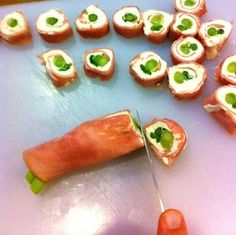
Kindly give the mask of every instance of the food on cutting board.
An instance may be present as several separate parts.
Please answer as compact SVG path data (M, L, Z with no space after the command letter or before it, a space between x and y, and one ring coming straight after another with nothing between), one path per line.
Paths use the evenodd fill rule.
M216 73L216 80L220 83L224 85L236 85L236 55L235 55L227 57L217 68Z
M97 48L99 49L95 49L87 51L86 52L83 58L85 74L90 77L98 77L102 80L109 80L113 75L115 68L115 59L113 50L108 48Z
M173 64L175 64L187 62L193 62L200 63L200 64L204 61L205 57L205 51L203 46L200 41L193 37L188 37L190 36L186 37L180 37L178 40L174 41L171 47L171 60Z
M41 64L45 65L47 71L51 79L53 84L57 87L64 87L69 85L74 82L77 78L77 72L74 63L72 59L67 53L62 50L57 49L55 50L50 50L45 52L40 55L39 56L39 57Z
M16 45L26 45L32 42L32 37L30 27L28 21L25 16L23 12L19 11L14 11L14 12L7 14L0 22L0 37L1 39L9 44Z
M188 235L188 233L186 223L184 217L184 216L179 210L173 209L168 209L161 213L158 223L157 235Z
M207 59L212 59L216 57L223 46L224 46L228 39L232 31L232 23L229 22L221 19L216 19L218 20L212 20L202 24L201 25L198 36L200 41L201 41L205 48L205 51Z
M207 79L207 72L205 66L192 62L188 62L190 63L182 63L168 68L168 76L169 88L173 95L178 98L181 99L193 99L197 97L201 94L202 89Z
M66 134L60 137L47 142L24 151L23 156L29 171L26 175L26 178L30 185L32 191L37 194L41 191L45 183L51 181L57 177L73 170L78 170L94 166L122 156L142 147L144 144L139 126L129 110L126 110L115 113L96 119L85 122Z
M167 64L160 56L155 53L151 51L146 51L139 54L132 59L129 64L129 69L130 73L133 77L137 83L144 87L147 87L155 85L163 81L166 75L167 68Z
M36 22L36 27L39 34L44 41L51 43L58 43L66 40L72 37L73 33L72 29L68 20L65 16L63 12L59 9L55 8L57 9L52 9L44 13L39 16Z
M144 28L143 29L145 35L151 42L159 44L165 40L169 31L170 26L173 20L173 15L166 12L155 10L148 10L143 13Z
M77 18L75 22L76 27L77 31L82 37L87 38L100 38L104 36L109 32L110 28L108 18L106 14L96 5L91 5L85 9Z
M175 0L175 10L178 12L183 12L198 15L196 16L200 17L206 13L207 13L206 0Z
M134 6L126 6L116 11L113 17L113 25L116 32L124 37L129 38L133 38L138 36L142 34L143 32L143 22L142 15L139 8Z
M175 40L182 36L191 36L193 37L197 35L200 27L200 18L195 15L187 13L186 13L179 12L174 15L174 20L170 27L170 31L169 35L170 39L174 41Z
M145 127L145 132L147 139L149 142L157 158L162 161L165 165L170 166L177 160L179 156L185 148L187 144L187 136L183 128L173 120L167 119L157 120L159 119L153 119L151 123L146 126Z
M230 134L235 135L236 135L236 86L229 85L227 86L223 86L219 88L209 97L205 99L203 105L204 109L214 117Z

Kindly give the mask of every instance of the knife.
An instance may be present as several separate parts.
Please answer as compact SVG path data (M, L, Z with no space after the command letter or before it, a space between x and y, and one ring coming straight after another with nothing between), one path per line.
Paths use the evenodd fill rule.
M157 177L156 178L156 173L154 169L152 157L151 157L149 145L147 141L146 137L144 133L144 129L142 123L139 113L136 110L137 117L140 127L142 138L143 138L147 156L150 168L150 170L154 185L157 195L160 206L161 212L158 222L157 235L188 235L187 229L184 217L182 213L178 210L174 209L165 209L164 203L159 189Z

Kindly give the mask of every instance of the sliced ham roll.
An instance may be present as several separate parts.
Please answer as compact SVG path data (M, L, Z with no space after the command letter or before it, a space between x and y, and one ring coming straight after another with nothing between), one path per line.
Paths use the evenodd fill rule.
M98 77L102 80L109 80L113 75L115 68L115 60L114 53L112 49L104 48L100 48L96 49L87 51L86 52L83 58L85 74L90 77Z
M159 44L165 40L169 31L170 26L173 20L173 15L162 11L152 10L148 10L143 13L144 26L143 30L145 35L151 42Z
M161 82L165 78L167 69L167 64L160 56L155 53L151 51L147 51L139 54L132 59L129 65L129 69L130 73L133 77L137 83L144 87L149 87Z
M169 88L173 95L178 98L181 99L193 99L199 96L200 95L205 82L207 79L207 72L205 66L195 63L191 62L189 63L184 63L173 66L168 68L168 74Z
M187 137L185 132L183 128L178 124L175 121L167 119L157 120L159 119L154 119L152 122L145 127L145 132L147 139L149 142L157 158L162 161L165 165L170 166L176 161L181 153L185 148L187 143Z
M113 17L113 25L116 32L122 36L128 38L133 38L138 36L143 33L143 22L142 15L139 8L134 6L126 6L116 11Z
M61 50L49 50L39 55L39 57L41 64L45 65L48 73L51 79L53 84L57 87L64 87L69 85L75 81L77 77L77 74L75 66L73 61L71 57Z
M175 10L178 12L183 12L193 14L198 16L199 17L200 17L206 13L207 13L206 0L175 0Z
M84 122L74 129L62 136L39 145L28 149L23 152L23 156L25 163L34 176L35 176L40 180L44 182L48 182L60 176L73 170L78 170L98 165L118 157L122 156L142 147L144 145L139 126L128 110L115 113L97 119Z
M235 55L227 57L217 68L216 73L216 80L220 83L224 85L230 85L228 84L235 85L236 85L236 55Z
M227 86L223 86L219 88L209 97L205 99L203 105L204 109L214 117L230 134L235 135L236 135L236 86L229 85Z
M198 40L193 37L182 37L175 41L174 41L171 47L171 59L173 64L175 64L187 62L192 62L201 63L204 61L205 57L204 48L202 44Z
M182 36L191 36L193 37L197 35L200 27L200 19L195 15L187 13L183 13L179 12L174 15L174 20L170 28L170 35L169 35L172 41L176 40L177 39Z
M205 51L207 59L212 59L216 57L221 49L227 41L232 31L232 23L229 22L224 20L218 19L216 20L209 21L207 22L202 24L199 31L199 36L198 34L199 39L205 47Z
M72 37L73 33L72 29L68 20L65 16L63 12L59 9L55 8L57 9L52 9L44 13L39 16L36 22L36 27L39 34L44 41L51 43L58 43L66 40Z
M96 5L91 5L85 9L77 18L75 22L76 27L77 31L82 37L87 38L100 38L106 35L109 31L110 30L108 18L106 14Z
M16 11L6 15L0 22L0 38L5 42L9 44L16 45L26 45L32 42L32 37L31 32L28 21L22 11Z

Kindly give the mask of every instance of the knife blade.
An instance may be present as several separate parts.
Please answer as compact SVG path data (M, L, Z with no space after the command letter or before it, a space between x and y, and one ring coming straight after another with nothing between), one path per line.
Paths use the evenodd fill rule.
M142 138L143 138L146 151L146 155L149 163L150 168L150 172L153 180L154 185L160 205L161 212L164 212L165 210L165 208L163 200L160 192L157 178L156 173L155 169L154 171L153 161L150 152L149 146L144 133L144 130L140 116L138 111L136 109L136 112L141 131Z

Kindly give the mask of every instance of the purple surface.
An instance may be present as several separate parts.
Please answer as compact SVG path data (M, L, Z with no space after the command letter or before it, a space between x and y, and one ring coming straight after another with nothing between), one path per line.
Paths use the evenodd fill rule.
M0 235L91 235L95 234L106 235L149 235L156 234L156 224L160 210L150 174L144 149L99 167L65 176L50 184L40 196L33 196L24 180L24 175L27 170L22 159L22 150L64 133L85 120L125 108L129 108L134 111L138 109L144 121L148 122L154 117L168 117L176 120L188 131L189 141L186 151L171 169L166 169L158 160L154 161L165 205L182 210L186 217L190 235L236 235L235 219L236 215L236 139L230 135L201 108L202 99L208 95L219 85L213 80L215 67L223 58L236 52L235 29L220 56L216 60L206 62L209 78L202 96L197 100L189 102L176 101L166 88L159 92L155 88L143 89L133 82L127 71L128 62L135 55L145 50L154 50L170 63L169 52L170 42L166 42L158 46L151 44L144 38L126 40L116 35L113 30L108 37L98 41L81 39L75 32L74 39L59 45L50 45L42 42L34 30L34 43L28 48L12 48L0 43L0 111L0 181L1 185L0 196ZM36 55L48 49L58 47L67 50L79 67L80 81L70 88L58 90L53 87L44 72L44 68L39 64ZM117 61L117 68L114 79L106 83L86 78L82 70L82 56L85 50L102 46L109 46L114 49ZM29 18L32 27L38 15L50 8L58 7L62 9L72 23L81 10L94 1L78 1L74 0L36 3L0 8L0 17L13 10L22 9ZM142 10L155 8L173 12L173 1L114 1L110 4L104 0L98 2L111 18L114 11L124 5L139 5ZM235 1L207 0L209 12L202 20L221 18L235 21Z

